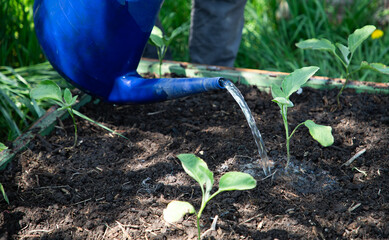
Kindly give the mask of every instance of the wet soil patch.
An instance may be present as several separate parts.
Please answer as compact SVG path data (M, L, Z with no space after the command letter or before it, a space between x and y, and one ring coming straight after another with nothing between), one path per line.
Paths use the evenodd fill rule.
M222 193L209 203L203 214L201 222L203 231L209 229L214 218L218 216L216 230L209 233L208 238L215 239L389 239L389 112L389 97L385 95L356 94L350 89L342 95L343 109L332 112L337 90L321 91L305 88L301 95L294 94L291 100L295 103L295 107L289 110L289 122L292 127L305 120L312 119L317 123L332 126L335 142L332 147L323 148L309 136L308 129L300 128L291 141L292 167L288 174L283 169L286 152L283 126L277 105L271 101L271 96L252 87L239 86L254 115L267 147L269 157L275 162L274 176L266 178L257 167L257 152L250 130L239 107L226 91L212 92L156 104L127 106L120 106L104 103L86 105L79 111L125 135L128 140L109 133L82 119L77 119L79 130L79 144L73 149L73 124L69 119L59 124L50 136L35 139L24 152L18 155L0 176L0 182L4 185L11 203L0 202L0 239L196 239L195 217L187 216L179 224L171 225L163 222L162 211L170 201L176 199L191 202L197 209L201 202L201 192L195 181L185 174L176 155L182 153L194 153L204 159L215 174L216 182L224 172L238 170L254 173L259 185L253 190ZM363 148L365 152L349 166L341 166Z

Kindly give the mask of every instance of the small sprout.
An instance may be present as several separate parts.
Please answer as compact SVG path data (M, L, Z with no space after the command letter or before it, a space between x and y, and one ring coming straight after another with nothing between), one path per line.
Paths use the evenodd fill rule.
M199 183L202 194L202 200L201 207L197 213L195 209L190 203L181 201L172 201L163 212L163 218L169 223L179 222L186 214L195 214L197 218L198 239L201 239L201 234L200 221L201 215L208 202L218 194L225 191L244 190L252 189L256 187L256 181L250 174L239 172L228 172L221 177L219 183L219 189L211 195L211 191L214 183L213 173L208 168L206 163L200 158L192 154L181 154L177 156L181 162L186 173Z
M73 121L75 133L74 143L73 148L77 143L77 127L74 115L84 118L84 119L93 123L107 130L124 138L126 138L122 135L115 132L102 124L98 123L79 112L72 108L73 105L76 104L78 95L72 96L71 92L67 87L63 92L61 89L56 83L52 81L47 80L41 82L37 87L31 90L30 95L31 99L42 100L47 100L51 102L60 106L59 111L63 110L67 110Z
M168 48L174 38L189 28L188 24L184 23L184 24L177 28L173 30L172 34L169 36L164 35L161 29L156 26L153 28L149 39L149 43L153 45L157 48L157 52L159 60L159 75L161 78L162 72L162 62L166 54Z
M343 66L345 71L345 78L346 80L339 92L336 98L337 102L338 108L340 108L340 102L339 98L347 84L352 74L362 69L369 69L384 74L389 74L389 68L381 63L372 63L362 62L360 66L355 69L351 69L351 61L356 50L363 42L370 37L376 36L378 37L379 33L376 29L376 27L371 25L367 25L360 29L355 30L354 33L350 34L348 38L348 47L340 43L333 44L332 42L326 39L310 39L302 41L296 44L298 48L324 51L328 51L336 57ZM336 52L337 48L341 55Z
M75 133L74 143L73 148L77 143L77 127L74 116L74 112L71 106L76 103L77 95L73 99L69 89L66 89L62 92L60 87L52 81L47 80L41 82L36 88L32 89L30 93L30 97L37 100L48 100L60 106L59 111L65 109L67 110L73 121Z
M360 173L362 173L366 178L368 176L366 171L360 169L356 167L353 167L352 170L355 170L359 172Z
M311 120L306 120L305 122L301 123L295 127L291 134L289 134L289 129L287 115L287 111L289 107L294 107L293 103L288 99L292 94L300 89L308 80L312 76L320 69L318 67L310 66L312 67L307 67L296 70L292 73L285 77L281 85L281 87L275 84L272 85L272 90L273 102L277 103L280 108L280 113L281 113L285 129L286 135L287 161L286 168L288 167L290 160L290 140L297 128L304 124L309 130L311 136L323 146L326 147L332 145L334 141L332 134L332 128L328 126L323 126L315 123Z

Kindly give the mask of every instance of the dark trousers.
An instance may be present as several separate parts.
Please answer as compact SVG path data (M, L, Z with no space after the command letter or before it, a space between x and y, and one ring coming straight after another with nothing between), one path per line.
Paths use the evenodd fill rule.
M212 65L227 66L232 67L234 63L240 44L244 22L244 8L247 0L192 0L191 24L189 41L190 61L194 63L198 63Z

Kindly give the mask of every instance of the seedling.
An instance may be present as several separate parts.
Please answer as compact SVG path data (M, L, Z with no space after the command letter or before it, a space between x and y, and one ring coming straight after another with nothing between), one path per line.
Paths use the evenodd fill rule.
M252 189L256 187L256 181L250 174L239 172L228 172L221 177L219 183L219 189L211 195L211 191L214 183L213 173L208 168L206 163L200 158L192 154L181 154L177 156L181 162L185 172L199 183L201 188L202 198L201 207L197 213L195 209L189 202L179 201L173 201L169 203L167 207L163 212L164 219L169 223L173 223L178 221L183 218L184 215L188 214L195 214L197 218L198 239L201 239L201 234L200 221L201 215L208 202L218 194L225 191L244 190Z
M315 123L311 120L307 120L297 125L289 135L289 129L287 115L287 111L289 107L294 107L293 103L288 99L292 94L300 89L302 85L306 83L310 77L314 75L320 68L312 66L311 67L307 67L296 70L292 73L285 77L282 83L281 87L275 84L272 84L272 95L274 99L272 101L277 103L280 108L280 113L281 113L285 129L286 137L287 161L286 167L287 169L290 161L290 140L295 132L301 125L305 125L309 130L311 136L323 146L326 147L332 145L334 141L334 139L331 132L332 128L328 126L319 125Z
M56 110L59 111L66 109L71 117L73 121L75 137L74 138L74 143L73 148L77 143L77 126L74 115L76 115L101 127L106 130L107 130L124 138L127 138L122 135L117 133L109 128L93 120L74 109L72 107L76 102L78 96L72 96L71 92L67 87L63 92L58 85L52 81L43 81L35 88L31 90L30 95L31 98L39 100L48 100L54 104L61 106Z
M336 97L338 108L340 108L340 102L339 98L347 84L352 74L362 69L369 69L384 74L389 74L389 67L388 67L381 63L368 63L364 61L355 69L351 69L351 61L356 50L374 31L377 27L370 25L368 25L360 29L355 30L348 38L348 47L340 43L333 44L332 42L326 39L310 39L303 41L296 44L297 47L303 49L310 49L314 50L327 51L333 54L339 62L343 65L345 73L345 81L339 92Z
M353 167L352 170L355 170L359 172L360 173L362 173L366 178L367 176L367 172L356 167Z
M159 76L163 75L162 74L161 67L162 69L162 62L166 54L168 48L172 41L175 37L183 32L188 29L188 24L184 24L179 27L173 30L173 31L170 37L163 34L163 33L159 27L155 26L153 28L149 39L149 43L155 46L156 46L159 60Z

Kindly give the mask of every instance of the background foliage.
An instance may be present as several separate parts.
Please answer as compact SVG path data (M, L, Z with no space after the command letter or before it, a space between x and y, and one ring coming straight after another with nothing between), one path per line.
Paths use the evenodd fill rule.
M0 14L2 23L0 29L0 67L5 65L15 67L20 67L38 63L45 61L44 57L41 51L37 40L34 33L33 14L32 6L34 1L32 0L0 0Z
M341 69L335 64L330 63L335 60L329 54L310 51L303 51L296 48L295 43L308 38L326 38L332 41L345 43L348 35L358 28L371 24L387 33L381 38L375 40L369 39L356 54L353 59L359 64L363 59L369 62L381 62L389 66L389 31L388 18L389 10L384 8L384 0L355 0L351 1L327 0L248 0L245 11L245 24L241 44L235 66L239 67L286 72L291 72L295 69L310 65L320 65L319 75L333 77L340 77ZM190 0L166 0L160 15L165 31L169 33L184 22L190 21ZM173 60L190 61L187 46L189 32L177 37L171 48ZM364 72L353 78L365 81L388 82L387 76L382 76L369 72ZM180 9L176 14L175 9Z

